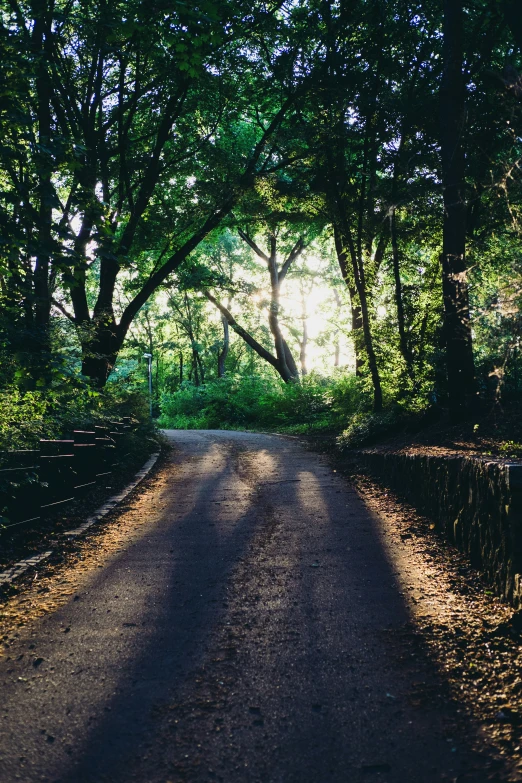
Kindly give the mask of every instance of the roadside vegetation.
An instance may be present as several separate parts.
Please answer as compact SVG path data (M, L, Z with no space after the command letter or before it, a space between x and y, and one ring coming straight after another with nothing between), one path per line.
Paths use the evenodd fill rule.
M70 437L73 430L92 430L94 426L110 426L110 421L120 421L124 417L130 417L135 423L139 423L141 432L146 431L147 435L154 436L154 429L149 419L149 413L146 399L141 390L134 391L119 387L109 387L102 393L78 384L64 383L43 391L22 391L15 387L0 390L0 450L37 448L39 439L48 439Z
M161 414L158 424L167 428L208 429L263 429L296 434L307 433L338 433L346 422L364 411L371 399L362 382L354 376L344 375L328 379L313 375L308 376L299 384L287 384L269 377L235 375L209 381L197 387L189 383L184 385L175 392L164 392L161 399Z

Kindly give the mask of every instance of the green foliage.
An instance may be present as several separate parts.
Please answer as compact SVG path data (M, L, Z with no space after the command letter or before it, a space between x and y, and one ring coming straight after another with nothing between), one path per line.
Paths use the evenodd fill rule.
M451 335L444 333L441 261L443 220L438 109L443 55L442 4L413 4L400 0L357 0L347 5L306 0L288 4L211 0L194 3L175 0L164 6L137 2L19 2L5 4L0 16L0 132L0 353L1 377L0 448L19 447L128 412L147 420L145 353L153 354L154 402L166 427L250 427L292 432L343 432L342 443L358 445L392 429L404 417L448 398L444 355ZM483 395L519 397L521 390L522 225L520 55L500 15L505 4L475 0L466 11L464 29L469 99L462 137L467 159L466 188L470 301L477 377ZM282 385L251 344L274 350L274 311L291 354L301 358L302 382ZM289 268L279 305L268 287L266 255L275 240L282 260L301 236L309 247ZM211 292L252 339L249 345L239 338L201 294ZM119 353L118 365L103 395L78 381L80 368L102 386ZM333 225L354 250L345 265L334 255ZM385 413L370 416L372 379L381 386ZM325 289L322 332L314 328L314 294ZM257 259L236 233L239 225L264 251ZM313 365L327 376L334 372L334 353L345 371L325 377L304 374ZM359 313L367 299L366 330ZM356 290L363 271L365 291Z
M147 401L141 392L116 383L109 384L103 392L94 391L86 386L71 382L62 383L59 387L42 391L22 391L17 388L6 388L0 391L0 451L33 448L37 447L38 441L42 438L70 437L73 429L89 429L96 425L103 426L112 420L119 420L124 416L129 416L139 423L142 437L151 437L155 434L148 417Z
M233 375L222 378L197 387L185 382L179 390L173 393L166 392L162 395L161 408L162 412L158 423L161 427L177 429L258 429L292 433L323 432L335 432L343 427L348 417L370 405L370 398L364 390L364 385L356 376L342 375L332 379L327 379L314 375L306 376L301 384L294 383L286 384L276 379L248 376Z
M522 454L522 443L513 440L509 440L500 444L499 449L500 454L505 457L513 457L520 458Z
M381 438L388 436L398 429L404 422L406 418L404 410L394 408L380 413L374 413L368 412L355 414L352 418L348 426L337 439L337 443L341 449L352 448L356 448L365 445L369 445L373 442Z

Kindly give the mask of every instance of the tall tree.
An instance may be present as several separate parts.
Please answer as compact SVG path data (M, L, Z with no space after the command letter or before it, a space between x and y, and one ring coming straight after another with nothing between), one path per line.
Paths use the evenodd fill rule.
M466 257L465 151L463 142L466 90L463 72L463 4L454 0L444 0L443 47L443 73L440 91L441 150L444 210L442 265L444 308L444 324L449 405L452 418L458 419L467 415L475 394L475 382L467 278Z

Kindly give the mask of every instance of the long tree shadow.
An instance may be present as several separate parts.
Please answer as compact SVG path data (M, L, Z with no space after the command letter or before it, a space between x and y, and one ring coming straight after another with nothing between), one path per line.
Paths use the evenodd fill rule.
M151 534L110 566L90 592L121 584L132 575L143 587L135 602L134 653L124 655L114 694L66 768L61 756L48 779L68 783L186 780L190 781L330 783L375 780L397 783L428 783L445 778L479 782L488 778L480 771L481 762L462 738L457 742L450 724L455 712L442 675L408 633L409 613L379 535L378 523L353 490L314 455L267 437L224 433L212 435L204 447L212 457L213 441L235 444L257 468L256 501L243 493L229 512L209 512L209 500L223 496L223 486L237 487L229 460L207 478L202 474L196 497L179 499L187 502L187 513L174 526L166 514ZM81 623L83 656L97 633L101 644L108 644L103 625L93 631L87 605ZM420 705L410 698L420 680L429 696ZM157 567L166 572L155 593L151 587ZM55 622L68 622L70 607L63 607ZM263 465L274 472L262 475Z
M105 717L88 738L80 760L62 780L71 782L127 779L130 766L136 764L138 749L154 727L154 713L171 702L180 686L205 654L206 644L214 626L220 622L226 612L226 588L231 569L241 558L255 532L254 520L249 508L230 523L216 521L208 517L208 502L210 498L224 497L223 493L237 493L236 489L226 487L234 479L227 459L222 469L208 480L203 473L199 480L198 495L183 519L173 526L169 519L157 525L154 535L140 545L139 561L146 571L140 577L147 584L150 571L160 567L172 570L162 595L156 597L156 605L150 608L150 616L142 619L139 645L130 668L122 673L120 686L106 709ZM164 548L169 545L177 550L174 564L172 556L165 561ZM117 561L103 577L109 582L120 565Z
M298 484L287 484L285 504L302 523L294 525L295 547L301 545L301 560L296 568L285 568L285 550L290 546L288 531L290 524L280 526L279 536L272 539L266 572L269 594L286 595L279 618L273 611L266 613L262 634L270 639L272 650L278 650L277 670L282 687L272 689L263 700L266 714L290 714L270 739L280 748L277 757L258 768L259 780L310 781L363 781L369 778L396 782L441 780L446 774L450 780L489 781L483 758L473 751L467 738L456 734L457 705L453 701L445 676L415 633L407 607L382 542L379 522L358 497L351 496L348 514L345 502L348 493L322 492L318 486L310 496L303 483L319 484L312 471ZM262 669L265 653L261 646L247 666L252 670ZM242 756L254 758L245 742ZM290 629L299 629L299 638L288 637ZM250 585L257 594L260 584Z
M235 661L224 660L217 671L199 670L199 683L183 705L175 705L177 743L174 751L162 750L180 779L209 780L215 769L220 780L344 781L349 780L426 781L448 779L479 781L491 779L482 759L455 727L456 709L445 679L414 632L408 610L382 542L381 524L354 493L320 464L308 472L292 471L291 461L283 456L278 467L284 488L276 503L273 496L260 500L267 521L254 542L254 550L236 570L234 592L227 615L226 632L213 649L223 649L233 636L238 652ZM226 704L218 734L211 732L215 713L194 731L197 704L212 695ZM205 741L202 763L195 767L198 751L200 741ZM163 739L163 748L168 749L168 734ZM214 687L216 678L224 688Z

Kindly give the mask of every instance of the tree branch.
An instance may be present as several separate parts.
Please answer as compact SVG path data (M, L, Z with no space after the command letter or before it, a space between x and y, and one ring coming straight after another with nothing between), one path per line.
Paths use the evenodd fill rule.
M271 364L275 369L279 371L279 364L278 360L237 323L235 319L227 308L223 305L211 294L206 290L201 291L207 299L219 310L224 317L231 328L262 358Z
M269 126L255 147L251 157L239 181L223 199L220 206L215 208L208 216L201 228L171 256L160 269L150 275L143 287L125 309L120 320L119 330L122 340L125 335L133 319L148 299L154 292L181 264L187 257L210 232L220 224L223 219L233 208L239 198L253 183L257 163L269 138L277 129L283 120L287 111L296 98L296 94L292 94L283 104L272 120Z
M244 232L241 229L237 229L240 236L254 251L259 257L267 263L269 262L269 258L250 237Z
M279 283L283 282L289 269L291 265L294 261L303 251L306 247L303 237L300 237L298 241L292 250L288 257L283 264L279 272L278 277Z
M51 296L51 301L54 306L65 316L72 322L75 323L77 322L75 316L68 311L63 305L52 297Z

